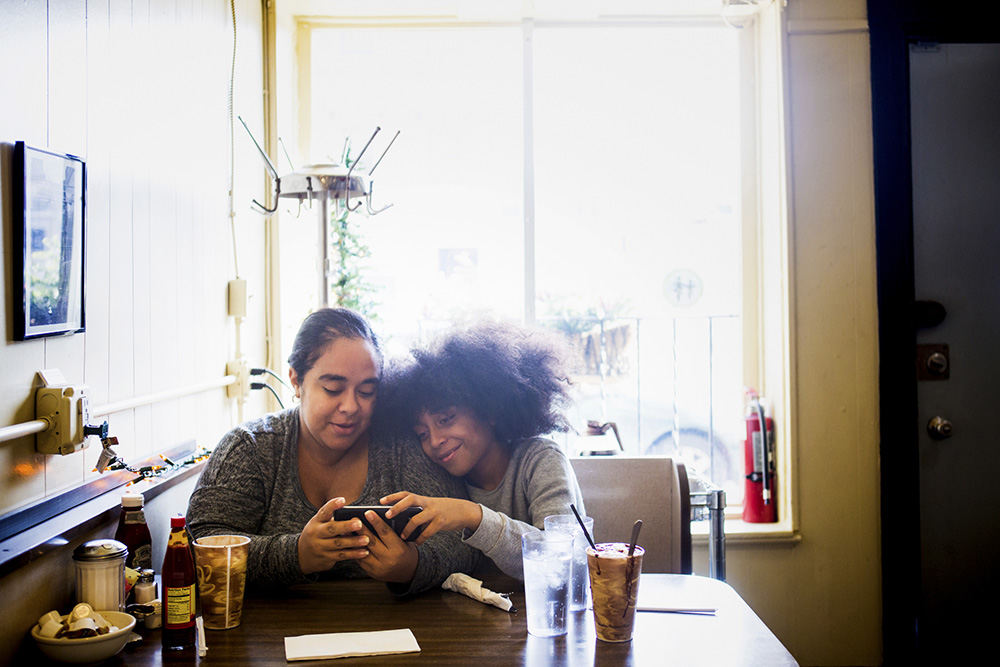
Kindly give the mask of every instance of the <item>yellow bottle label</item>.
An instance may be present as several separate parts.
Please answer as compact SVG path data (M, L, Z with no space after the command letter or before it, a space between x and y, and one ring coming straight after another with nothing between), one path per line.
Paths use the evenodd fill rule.
M186 625L190 624L195 613L195 585L183 587L167 587L166 592L166 623L172 625Z
M188 541L186 533L184 530L173 530L169 533L167 547L179 545L186 547L188 546Z

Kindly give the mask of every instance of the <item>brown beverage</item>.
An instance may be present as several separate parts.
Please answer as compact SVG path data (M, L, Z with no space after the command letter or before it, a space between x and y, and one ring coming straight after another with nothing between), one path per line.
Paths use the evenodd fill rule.
M194 544L199 598L205 629L227 629L240 625L245 583L249 538L235 535L221 535L198 538Z
M632 636L641 565L644 549L637 545L632 556L628 555L629 545L624 543L597 543L597 552L588 546L587 553L597 639L609 642L625 642L631 640Z

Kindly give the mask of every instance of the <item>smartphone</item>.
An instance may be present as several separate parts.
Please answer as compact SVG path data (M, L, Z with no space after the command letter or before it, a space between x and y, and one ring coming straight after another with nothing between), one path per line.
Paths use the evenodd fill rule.
M344 521L354 518L360 519L365 527L374 533L374 529L366 518L365 513L370 510L374 512L387 522L397 535L401 533L411 518L423 510L423 507L409 507L392 517L387 519L385 515L391 506L346 506L335 510L333 519L337 521ZM407 541L416 541L423 529L423 525L408 536Z

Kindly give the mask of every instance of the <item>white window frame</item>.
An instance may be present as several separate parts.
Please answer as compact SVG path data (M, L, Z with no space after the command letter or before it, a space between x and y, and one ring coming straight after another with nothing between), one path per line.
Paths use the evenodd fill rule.
M785 42L784 13L780 1L728 5L722 17L718 1L690 0L668 3L641 0L562 3L557 0L535 0L533 14L525 16L520 2L503 3L423 2L417 14L410 3L391 1L377 3L354 0L286 0L277 6L278 78L284 84L282 91L295 100L276 105L303 155L310 143L310 42L313 29L335 27L521 27L524 44L524 289L524 321L535 320L534 172L532 160L532 42L534 29L560 26L696 25L728 23L743 33L741 43L744 90L740 98L750 103L733 120L742 124L741 213L743 241L743 369L745 384L759 389L768 398L774 414L777 437L779 523L749 524L740 521L741 506L727 506L727 537L739 541L797 541L794 409L791 387L793 351L791 334L793 269L789 245L787 159ZM291 36L285 45L286 67L281 67L281 32ZM695 524L695 540L704 539Z

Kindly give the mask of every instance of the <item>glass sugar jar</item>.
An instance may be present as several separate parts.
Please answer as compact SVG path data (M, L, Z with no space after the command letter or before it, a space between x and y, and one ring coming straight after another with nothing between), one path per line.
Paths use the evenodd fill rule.
M97 611L120 611L124 603L125 591L125 578L124 569L128 550L126 546L118 541L110 539L101 539L87 542L76 548L73 553L76 572L76 594L78 603L86 602Z

